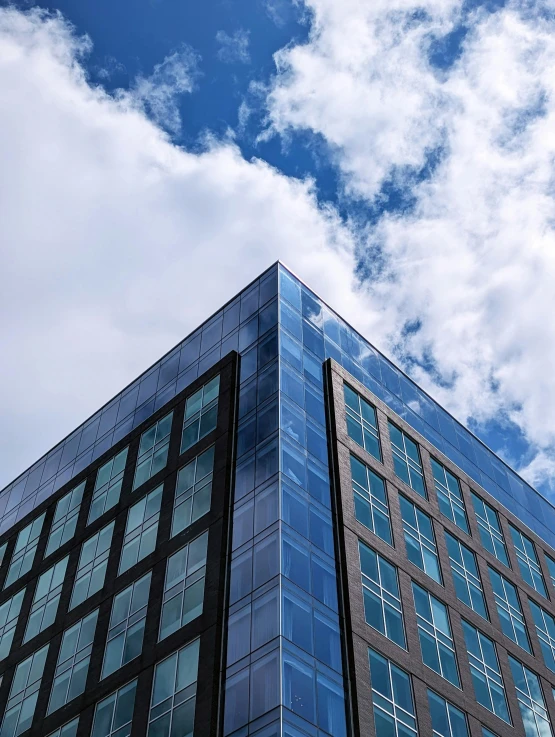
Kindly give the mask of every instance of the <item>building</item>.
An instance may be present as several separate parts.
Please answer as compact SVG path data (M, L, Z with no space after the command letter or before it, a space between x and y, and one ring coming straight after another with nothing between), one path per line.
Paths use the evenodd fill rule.
M276 264L9 486L0 495L0 737L220 737L416 737L551 737L555 721L555 509L351 328L281 264Z

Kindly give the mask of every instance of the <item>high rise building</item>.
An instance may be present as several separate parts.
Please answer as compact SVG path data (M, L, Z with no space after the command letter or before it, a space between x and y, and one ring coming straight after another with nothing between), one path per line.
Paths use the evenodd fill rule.
M555 509L346 323L282 265L276 264L0 493L0 737L279 737L553 737L555 710Z

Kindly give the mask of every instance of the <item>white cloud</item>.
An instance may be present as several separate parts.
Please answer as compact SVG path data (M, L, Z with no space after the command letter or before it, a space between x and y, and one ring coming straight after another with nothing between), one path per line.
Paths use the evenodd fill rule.
M423 369L412 374L460 418L486 419L504 413L520 425L539 458L524 470L536 484L551 479L554 464L545 462L555 447L555 239L554 235L555 129L555 33L538 3L532 8L512 3L492 14L477 10L464 21L470 28L459 59L449 68L440 71L429 64L428 51L432 38L445 36L461 22L463 3L458 0L379 0L369 3L359 0L304 0L313 17L309 42L282 50L277 56L279 71L268 100L271 130L286 134L296 130L310 130L322 135L331 147L347 191L375 205L385 181L394 181L401 189L411 183L410 174L425 165L430 151L441 150L441 159L428 180L412 188L414 209L382 216L367 232L367 248L380 248L384 270L372 277L370 303L384 305L383 326L388 331L391 349L433 362L444 389ZM399 341L399 333L407 321L420 321L421 328Z
M147 77L139 75L130 91L120 92L121 99L142 110L159 125L174 134L181 132L181 121L179 109L179 100L182 95L193 91L195 82L199 75L198 65L199 57L189 46L184 46L168 55L161 63L155 66L152 74Z
M216 40L218 47L217 55L220 61L231 64L236 63L242 63L246 64L250 63L250 54L249 50L250 32L243 29L239 29L232 34L229 34L223 30L219 30L216 35Z
M140 110L89 85L78 58L91 46L89 41L77 38L61 18L3 8L0 12L0 171L0 272L3 281L0 296L2 360L0 364L0 484L7 483L279 257L336 302L343 293L345 311L362 312L352 307L356 298L351 289L353 263L351 238L332 210L319 209L310 183L287 178L260 160L246 161L231 143L210 142L203 153L193 154L171 144L169 138Z

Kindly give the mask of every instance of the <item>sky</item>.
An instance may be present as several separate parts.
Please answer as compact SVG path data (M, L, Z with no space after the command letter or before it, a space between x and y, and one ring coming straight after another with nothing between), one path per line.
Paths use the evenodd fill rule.
M53 4L0 1L0 449L0 488L9 482L273 262L281 259L364 335L551 500L555 500L555 5L549 0L208 0L198 3L169 0L60 0Z

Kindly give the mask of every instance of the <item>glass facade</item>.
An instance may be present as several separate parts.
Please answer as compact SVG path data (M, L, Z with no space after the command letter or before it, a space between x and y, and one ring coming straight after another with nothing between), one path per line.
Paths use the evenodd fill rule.
M46 734L69 737L86 721L93 737L130 737L135 715L148 737L204 737L205 705L197 720L197 706L210 689L200 687L210 658L198 659L216 588L210 554L227 523L228 508L213 528L214 508L229 491L230 547L218 549L218 568L227 570L229 598L223 618L227 649L212 682L223 685L216 701L222 704L222 737L345 737L350 733L353 680L345 678L350 633L342 624L350 615L353 575L362 630L357 635L369 648L369 692L377 734L415 737L425 720L436 737L502 734L513 719L528 737L552 735L548 715L555 670L555 612L551 597L555 563L540 541L555 541L554 510L282 266L270 269L0 495L1 530L18 527L0 542L0 700L6 700L0 737L17 737L35 720L47 718ZM239 352L237 397L214 368L232 349ZM218 421L232 413L234 450L224 471ZM34 664L34 655L50 651L46 684ZM537 674L513 657L536 658ZM467 692L470 672L477 707ZM347 449L338 464L335 444ZM82 699L90 711L75 715ZM342 371L322 364L332 357ZM87 695L87 677L97 691ZM42 503L55 493L51 507Z

